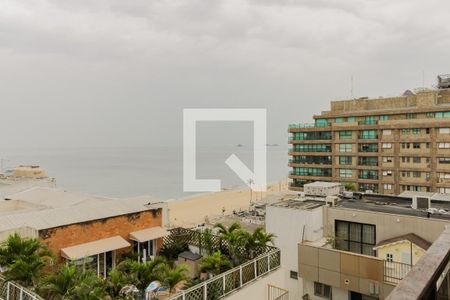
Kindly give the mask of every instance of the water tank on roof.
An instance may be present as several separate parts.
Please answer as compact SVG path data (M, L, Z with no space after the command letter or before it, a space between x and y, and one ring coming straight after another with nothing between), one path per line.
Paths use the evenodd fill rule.
M430 208L431 204L431 198L429 197L418 196L414 196L412 199L412 208L417 209L423 209L427 210Z
M438 75L438 88L441 89L445 89L450 88L450 74L445 74L447 75Z

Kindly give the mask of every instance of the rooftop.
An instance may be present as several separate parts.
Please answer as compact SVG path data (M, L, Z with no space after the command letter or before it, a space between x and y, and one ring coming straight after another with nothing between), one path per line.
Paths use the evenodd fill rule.
M62 189L43 187L34 187L27 190L5 196L0 202L0 231L10 230L25 227L29 227L39 230L95 220L149 210L161 207L161 201L150 197L142 197L121 199L93 196L77 193L68 192Z
M336 202L335 207L339 208L343 208L384 213L430 218L450 220L450 202L446 201L434 200L431 203L430 214L427 210L421 209L414 209L411 207L412 203L412 197L401 196L392 196L373 194L362 194L360 199L349 199L341 198ZM308 210L314 209L323 205L325 205L325 201L309 197L299 198L298 195L291 194L287 194L278 202L272 204L272 206Z

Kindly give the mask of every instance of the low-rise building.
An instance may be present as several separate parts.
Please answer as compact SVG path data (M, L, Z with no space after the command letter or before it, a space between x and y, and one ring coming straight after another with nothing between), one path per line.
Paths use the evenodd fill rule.
M362 195L362 199L341 199L336 202L319 201L315 196L312 201L306 197L300 197L270 205L266 210L266 230L276 235L275 244L281 250L281 269L284 273L285 283L279 286L288 290L290 299L308 299L312 300L335 299L351 300L356 299L385 299L421 258L425 256L432 243L436 241L450 221L450 203L443 201L431 201L432 214L426 209L412 208L413 198L373 195Z
M146 197L119 199L91 196L53 188L36 187L25 191L9 195L0 201L0 237L4 239L11 234L16 232L23 236L38 238L55 254L74 263L89 263L97 270L99 275L105 276L108 270L116 265L116 255L128 251L133 247L139 254L140 260L146 260L155 255L162 242L161 238L168 233L164 228L165 222L164 218L166 207L164 202Z

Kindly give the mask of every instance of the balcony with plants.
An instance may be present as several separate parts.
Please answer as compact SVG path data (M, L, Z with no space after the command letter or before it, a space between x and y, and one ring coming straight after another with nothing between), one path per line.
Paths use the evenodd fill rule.
M2 272L0 276L0 299L13 300L72 299L146 299L146 289L152 282L158 285L158 289L152 292L152 297L156 296L160 299L220 299L280 267L280 250L267 245L273 241L273 236L262 229L258 229L252 233L246 231L237 222L229 227L218 224L216 228L197 231L180 228L172 229L169 236L165 237L158 255L151 260L139 263L134 252L125 253L120 257L117 266L109 272L106 278L100 278L88 263L76 264L56 262L55 257L39 239L23 239L16 234L9 237L0 247L0 263ZM191 266L180 263L179 254L194 251L201 257L199 272L192 272Z

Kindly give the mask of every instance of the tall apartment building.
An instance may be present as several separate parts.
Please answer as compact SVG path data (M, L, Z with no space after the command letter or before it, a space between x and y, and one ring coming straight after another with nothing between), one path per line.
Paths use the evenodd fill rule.
M350 183L359 191L370 191L387 194L398 194L404 191L450 193L450 88L439 88L435 90L425 90L413 93L409 91L399 97L374 99L362 98L354 100L332 101L330 110L314 116L314 124L291 124L288 130L290 134L289 143L293 145L289 152L290 158L289 165L292 169L289 176L292 190L302 190L304 184L315 180Z

